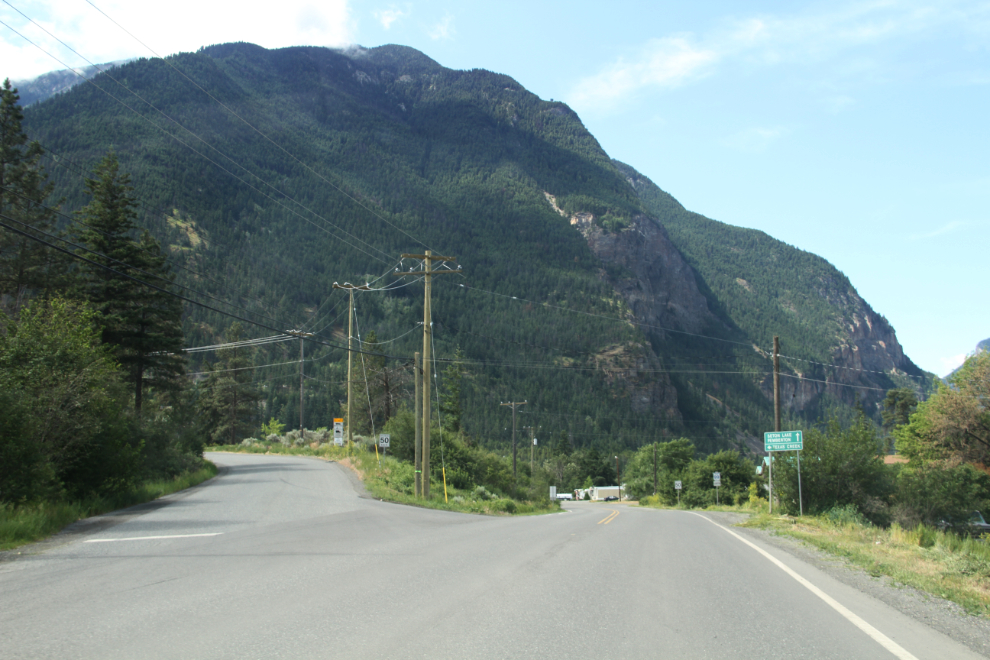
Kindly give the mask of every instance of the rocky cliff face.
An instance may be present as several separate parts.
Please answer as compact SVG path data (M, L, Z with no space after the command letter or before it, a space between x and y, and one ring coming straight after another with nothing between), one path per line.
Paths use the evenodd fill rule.
M828 300L841 312L839 319L841 334L838 343L831 350L831 364L827 365L787 356L781 359L781 394L783 408L801 413L816 405L825 393L832 398L852 406L858 400L868 410L878 410L886 391L890 386L890 377L909 376L916 377L922 375L921 371L904 353L889 322L877 313L850 288L839 295L829 295ZM773 397L772 378L768 377L760 385L768 399Z
M715 320L708 307L707 301L698 288L694 271L672 243L661 225L646 215L635 215L629 226L619 231L609 231L602 228L591 213L577 213L569 216L570 224L584 236L593 252L604 263L600 274L624 299L635 321L642 324L647 333L662 337L669 331L701 333L707 324ZM632 369L610 375L606 367L606 376L610 382L617 380L626 386L634 412L664 411L671 419L679 419L676 390L666 374L656 372L663 364L649 345L637 345L611 355L607 351L603 356L624 361L623 366ZM548 201L563 217L569 217L557 205L552 195L544 193Z
M694 271L672 243L661 225L646 215L636 215L629 226L619 231L607 231L597 224L591 213L577 213L569 217L572 226L583 234L594 254L607 266L601 274L625 300L637 322L654 327L657 334L663 335L663 328L699 334L707 324L714 320L705 298L698 289ZM556 205L551 195L545 195L560 215L567 216Z
M646 215L636 215L628 226L617 232L603 229L591 213L578 213L568 216L558 208L553 197L546 193L547 201L584 236L595 255L602 260L601 276L623 297L637 322L656 328L652 332L661 337L670 330L700 334L713 323L719 323L697 284L697 276L658 221ZM822 283L818 293L837 313L837 342L831 349L831 364L826 364L789 357L781 359L782 403L785 409L798 413L815 410L823 396L852 405L858 399L869 409L876 409L890 384L889 376L920 375L920 370L905 356L891 325L862 299L843 278ZM642 378L629 383L631 395L640 409L676 406L676 392L664 375L650 390ZM770 402L773 396L772 377L767 377L758 386ZM641 362L660 361L648 346ZM748 288L746 280L737 280L741 287Z

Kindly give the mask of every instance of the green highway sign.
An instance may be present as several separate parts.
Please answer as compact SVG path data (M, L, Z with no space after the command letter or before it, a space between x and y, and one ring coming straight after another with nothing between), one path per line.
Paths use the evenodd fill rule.
M803 438L802 431L798 430L797 431L765 432L764 437L765 447L765 451L769 452L774 451L791 451L803 449Z

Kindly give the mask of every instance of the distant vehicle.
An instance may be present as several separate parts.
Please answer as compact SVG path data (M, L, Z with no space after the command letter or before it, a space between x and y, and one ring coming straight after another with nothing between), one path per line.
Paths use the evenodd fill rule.
M605 503L606 502L616 501L620 499L616 496L609 496L604 499Z
M937 526L942 530L946 530L950 529L961 534L967 534L978 537L986 534L990 534L990 523L987 523L980 511L974 511L966 519L949 521L945 520L940 521Z

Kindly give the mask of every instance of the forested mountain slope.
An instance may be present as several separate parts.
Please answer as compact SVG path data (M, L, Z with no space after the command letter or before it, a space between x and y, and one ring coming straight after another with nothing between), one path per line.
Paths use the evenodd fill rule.
M902 375L922 375L902 353L890 326L860 299L844 276L823 260L751 230L730 227L690 213L629 167L613 162L566 104L542 101L507 76L481 70L453 72L411 48L392 46L343 52L313 47L268 50L248 44L224 44L160 60L133 61L26 110L25 128L55 159L48 164L67 212L84 205L82 177L112 147L133 179L144 225L169 246L187 296L270 327L305 330L336 346L346 338L346 299L331 283L368 281L389 291L358 294L357 331L386 342L369 348L387 356L403 395L402 360L421 348L422 286L395 273L417 267L400 253L456 255L465 274L436 277L433 306L436 352L442 359L463 351L462 426L479 441L499 445L508 441L509 412L500 402L526 400L521 425L607 450L687 434L705 451L752 442L768 427L772 406L767 390L771 336L779 334L787 356L819 362L785 361L791 377L785 384L795 424L852 401L854 392L872 404ZM306 427L326 426L342 409L346 352L311 341L306 350ZM295 426L299 414L298 363L298 340L257 350L255 378L265 395L265 412ZM184 327L189 346L217 343L233 319L189 304ZM242 324L249 336L271 335L269 330ZM878 389L826 386L818 379Z

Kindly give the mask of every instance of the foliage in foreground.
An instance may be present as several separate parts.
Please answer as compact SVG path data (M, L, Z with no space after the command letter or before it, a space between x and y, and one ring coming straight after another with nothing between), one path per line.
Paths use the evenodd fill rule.
M202 447L194 440L182 397L166 396L151 400L157 405L157 414L140 416L131 409L122 371L113 356L112 348L101 341L98 315L88 303L55 298L33 300L7 319L0 330L0 404L5 418L0 428L0 502L20 505L115 496L132 490L148 479L170 479L194 467Z
M898 582L957 603L972 613L990 618L990 541L961 536L924 525L907 529L896 523L885 529L871 525L852 506L834 508L816 517L806 516L799 519L783 516L757 515L742 525L766 529L802 540L830 553L842 557L876 577L885 575Z

